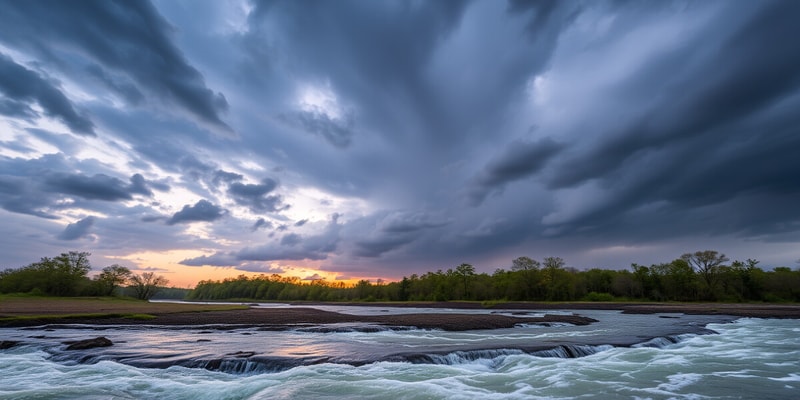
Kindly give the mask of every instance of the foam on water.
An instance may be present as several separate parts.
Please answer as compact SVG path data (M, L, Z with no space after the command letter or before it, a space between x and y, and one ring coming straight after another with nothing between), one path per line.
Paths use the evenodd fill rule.
M681 336L680 340L654 339L639 347L573 346L563 352L584 353L578 358L543 357L511 349L453 352L432 357L435 363L417 364L410 362L384 361L358 366L326 363L300 366L278 372L241 375L175 366L164 369L139 368L111 361L83 364L56 362L52 353L34 344L0 351L0 399L145 398L174 399L294 399L321 398L412 399L451 398L455 399L584 398L795 398L800 389L800 339L797 334L800 320L778 320L741 319L734 323L709 325L718 335ZM322 334L316 340L355 336L363 338L364 331ZM378 332L377 335L451 335L443 332ZM219 337L241 337L234 332ZM67 333L47 332L54 337Z

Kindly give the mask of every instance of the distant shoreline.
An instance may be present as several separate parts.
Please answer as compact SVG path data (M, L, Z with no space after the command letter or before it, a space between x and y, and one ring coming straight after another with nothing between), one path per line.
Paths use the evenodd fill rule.
M739 317L793 319L800 319L800 304L734 303L685 303L625 302L504 302L489 304L483 304L479 302L288 302L289 305L300 306L328 305L339 306L393 307L410 308L444 308L468 310L473 309L507 310L605 310L616 310L628 314L680 313L695 315L727 315Z

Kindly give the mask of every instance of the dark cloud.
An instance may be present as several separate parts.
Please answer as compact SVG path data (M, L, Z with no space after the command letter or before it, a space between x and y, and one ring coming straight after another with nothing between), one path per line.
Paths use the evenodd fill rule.
M46 196L39 195L26 179L18 177L0 175L0 204L4 210L16 213L26 214L48 219L56 219L59 217L45 210L51 205L52 200Z
M43 182L46 191L74 195L91 200L113 201L128 200L132 199L132 194L141 194L147 196L152 196L152 192L147 188L145 180L139 173L131 177L131 184L126 184L119 179L102 174L96 174L92 176L55 172L46 175Z
M451 219L445 217L439 213L395 211L360 219L352 222L348 228L354 244L350 250L353 256L371 258L380 257L387 253L401 249L417 241L424 240L435 240L437 239L428 235L434 232L441 232L441 229L453 223Z
M218 186L222 183L233 184L231 183L237 182L243 180L244 176L241 174L226 171L222 170L218 170L214 172L212 179L213 186Z
M294 226L297 227L301 227L307 223L308 223L309 220L307 219L303 219L296 222L295 222Z
M28 120L34 120L38 115L36 111L24 102L8 98L0 98L0 114L23 119Z
M53 220L59 211L74 208L92 209L100 213L115 212L110 210L115 206L109 204L101 205L97 201L113 203L134 199L135 194L148 197L154 196L148 186L160 186L146 180L139 174L134 174L128 183L118 178L101 173L90 174L59 172L83 169L90 170L107 170L103 165L90 160L82 161L67 158L60 154L52 154L30 159L0 157L0 206L7 211L32 215Z
M59 119L67 125L74 133L95 136L94 125L89 118L79 113L73 104L61 90L38 73L21 66L5 54L0 53L0 91L7 97L0 99L0 113L11 116L32 119L38 115L30 106L31 103L36 103L43 109L46 115Z
M58 239L70 241L79 239L88 235L91 228L94 224L96 220L96 217L90 216L70 224L58 235Z
M382 236L356 242L355 247L354 255L358 257L368 257L373 258L378 257L389 251L394 250L407 244L412 242L414 238L408 235L390 235L388 236Z
M86 67L86 71L92 76L94 77L108 88L122 97L130 104L135 105L139 105L143 102L145 97L139 89L130 80L123 77L112 77L109 72L105 70L100 66L96 64L93 64Z
M238 265L240 262L232 253L215 253L209 256L201 256L189 259L185 259L179 262L179 264L190 266L207 266L230 267Z
M738 207L735 218L708 225L686 220L670 234L681 235L697 230L708 231L712 226L724 226L727 232L749 231L749 227L800 219L800 213L785 205L784 198L796 196L800 189L790 181L800 173L800 163L793 154L800 144L793 132L800 119L781 110L799 106L796 96L800 83L800 58L796 44L781 39L800 34L793 16L800 14L800 7L786 2L765 2L744 19L731 9L725 14L741 24L711 25L704 32L716 49L711 58L700 45L689 43L662 54L658 60L644 65L632 78L631 86L643 85L655 89L636 91L637 100L649 105L641 111L635 110L630 121L620 129L602 132L601 139L556 162L547 181L550 188L579 190L596 181L605 199L567 219L559 219L559 236L583 231L608 233L611 225L620 237L635 227L634 216L642 219L642 210L658 211L663 219L652 219L653 224L670 226L691 210L704 210L703 219L718 220L721 216L712 210L730 209L730 204L750 204L742 199L758 196L780 211L766 216L756 207ZM687 58L700 60L688 66L680 66ZM654 92L658 94L654 101L644 102Z
M435 228L444 226L453 222L441 216L423 212L417 212L413 213L407 212L395 212L387 215L380 223L380 230L384 232L393 233L408 233L430 228Z
M336 147L343 148L350 145L354 132L354 127L355 123L353 114L348 114L342 118L333 118L323 111L319 110L314 110L310 111L298 111L290 113L281 114L279 118L288 124L308 133L320 136Z
M208 201L203 199L198 201L194 206L184 205L181 211L176 212L171 218L167 220L167 225L173 225L178 223L201 222L211 222L224 217L228 212L219 206L215 205Z
M237 259L243 261L262 261L299 260L323 260L328 258L328 253L322 249L318 249L304 246L303 248L297 247L287 248L270 244L269 245L245 248L236 253Z
M421 3L415 4L346 2L333 5L325 2L302 3L290 2L259 2L251 15L251 29L248 38L255 65L274 64L271 55L279 52L285 56L284 62L297 73L307 77L310 81L329 81L334 89L357 99L360 110L370 113L364 117L382 119L389 124L400 122L399 108L411 107L414 120L419 119L438 128L442 135L453 133L437 113L444 106L436 100L437 91L429 85L423 69L431 62L437 48L458 25L466 8L467 2L456 1ZM352 140L353 128L361 114L352 123L347 115L341 119L332 119L329 115L314 111L289 112L283 117L311 133L324 137L335 146L346 147ZM347 65L330 61L344 57L348 59ZM382 130L377 134L391 134L392 130ZM263 48L269 42L273 48Z
M228 187L228 192L237 204L249 207L252 211L257 213L266 212L274 212L285 208L280 195L269 195L278 185L277 181L265 177L260 184L245 184L238 182L231 183Z
M504 153L487 165L472 181L468 196L472 205L480 205L487 196L494 191L501 191L507 183L528 177L538 172L545 167L548 161L562 151L565 146L547 138L534 142L528 142L518 141L511 144Z
M129 190L131 193L135 193L144 195L149 197L153 195L153 193L147 186L146 181L141 174L134 174L130 179L131 182Z
M190 64L171 39L173 29L148 1L132 2L84 1L76 4L45 0L38 2L26 2L4 1L0 22L6 29L0 40L8 44L25 47L56 63L62 62L62 52L90 58L94 62L92 76L110 76L105 70L125 76L147 91L163 99L167 99L190 113L198 119L226 130L231 130L221 119L221 113L227 110L228 104L224 96L207 88L202 74ZM125 92L129 98L133 92L129 89Z
M264 264L258 263L244 263L244 264L236 266L235 269L238 270L257 273L272 274L282 274L286 272L286 270L282 268Z
M256 231L263 228L264 229L270 229L275 225L270 221L268 221L263 218L259 218L253 225L251 228L251 231Z
M341 240L341 234L342 224L338 223L339 216L335 214L321 232L315 235L288 234L283 236L280 242L270 242L256 247L247 247L236 252L235 256L242 261L269 261L292 260L323 260L328 258L330 254L336 251Z
M550 182L553 188L571 187L591 179L616 176L615 171L631 165L628 161L647 151L660 151L671 146L680 147L681 141L692 141L703 136L716 136L714 141L731 140L727 133L736 124L745 123L748 118L796 93L800 80L798 45L782 39L800 34L800 28L794 22L794 17L800 13L800 5L788 2L765 2L761 10L752 10L753 17L734 29L714 26L707 32L717 47L712 59L700 54L706 50L693 42L661 55L660 59L648 64L632 79L633 83L644 83L651 88L657 88L659 93L653 105L637 116L622 130L604 132L602 141L573 157L564 160L560 169ZM675 70L664 68L663 65L676 66L688 58L700 56L703 62ZM653 92L642 90L638 93L642 101ZM736 136L748 136L753 133L739 131Z
M298 234L290 233L292 234L287 234L283 236L280 242L281 246L294 246L302 242L302 237Z
M164 216L158 215L145 215L139 219L143 222L153 222L168 219Z

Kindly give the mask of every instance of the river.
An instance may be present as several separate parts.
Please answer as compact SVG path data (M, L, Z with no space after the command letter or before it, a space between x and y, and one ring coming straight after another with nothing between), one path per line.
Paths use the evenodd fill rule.
M74 325L70 326L0 329L0 340L22 341L21 345L0 351L0 399L330 399L351 398L376 399L512 399L591 398L620 399L715 398L794 399L800 392L800 321L672 314L650 315L626 315L616 311L571 311L600 320L588 326L554 325L524 325L510 329L458 332L388 328L362 324L344 324L324 327L304 326L281 331L231 326L175 327L143 326L94 327ZM67 351L61 342L105 335L115 346L81 351ZM361 307L334 307L327 310L354 313L395 313L428 311Z

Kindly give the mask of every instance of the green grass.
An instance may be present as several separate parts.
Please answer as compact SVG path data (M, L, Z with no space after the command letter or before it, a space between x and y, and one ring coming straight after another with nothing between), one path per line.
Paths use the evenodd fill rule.
M100 319L121 318L139 320L148 320L157 318L157 316L148 314L131 314L109 313L81 313L79 314L48 314L28 315L8 316L0 317L0 322L22 321L31 320L46 320L69 319Z
M107 297L48 297L24 295L1 295L0 300L0 322L5 322L27 320L45 320L87 318L93 319L106 318L124 318L136 320L151 320L162 314L239 310L246 309L250 307L235 304L223 305L188 304L166 303L153 303L129 298Z
M127 319L140 320L150 320L155 319L158 317L157 316L149 314L129 314L121 317Z

